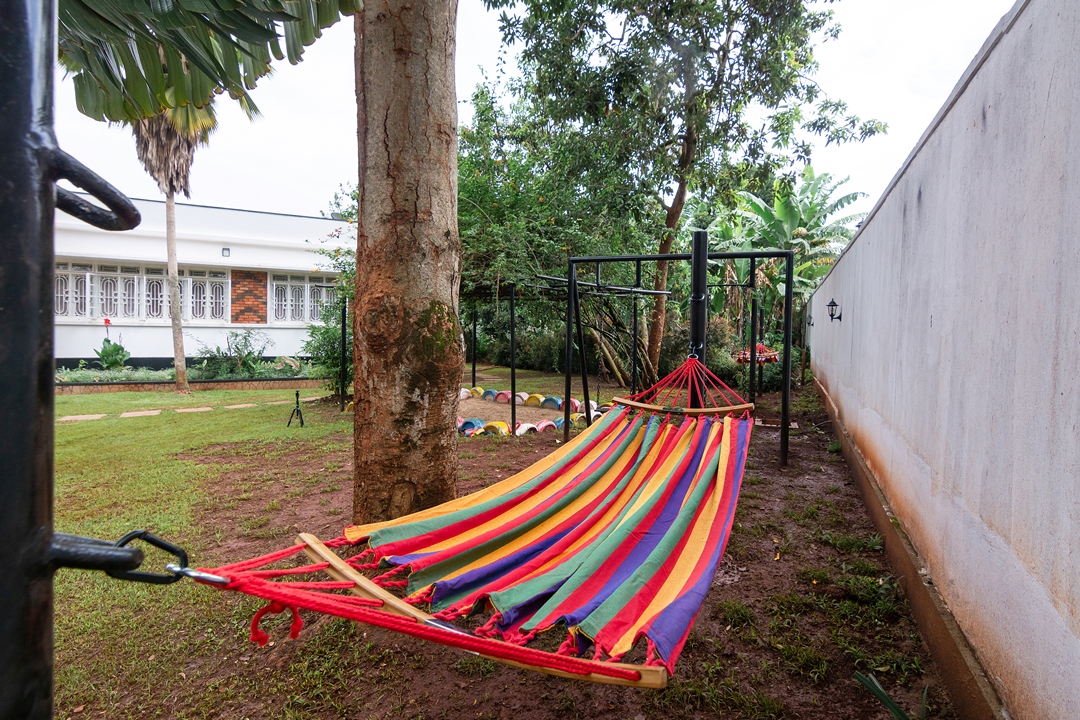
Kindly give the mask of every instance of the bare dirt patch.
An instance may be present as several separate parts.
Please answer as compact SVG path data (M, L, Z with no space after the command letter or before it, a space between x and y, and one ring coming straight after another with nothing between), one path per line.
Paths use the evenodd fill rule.
M890 715L853 680L853 672L874 673L892 696L916 716L924 687L928 687L929 717L954 717L937 671L920 639L841 456L831 451L827 420L810 389L796 397L793 417L801 429L792 433L789 467L778 468L779 429L755 428L735 526L725 558L694 627L669 689L657 692L585 684L507 668L467 654L335 620L306 615L308 626L297 642L287 641L284 621L267 624L276 646L262 650L238 640L228 655L243 658L218 667L202 696L156 710L164 716L359 718L644 718L679 717L888 719ZM351 502L351 437L344 432L315 440L239 447L224 445L206 449L191 459L224 467L211 507L205 508L199 522L218 533L202 565L249 558L290 544L298 529L334 538L349 521ZM459 493L472 492L527 467L557 447L561 433L516 438L476 437L459 442ZM762 398L761 417L778 418L778 396Z

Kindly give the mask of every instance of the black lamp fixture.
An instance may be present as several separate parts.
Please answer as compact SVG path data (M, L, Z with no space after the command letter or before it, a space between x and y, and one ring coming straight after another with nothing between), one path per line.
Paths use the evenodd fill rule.
M835 320L842 320L842 312L838 312L839 307L834 299L830 299L830 301L827 305L828 312L829 316L831 322Z

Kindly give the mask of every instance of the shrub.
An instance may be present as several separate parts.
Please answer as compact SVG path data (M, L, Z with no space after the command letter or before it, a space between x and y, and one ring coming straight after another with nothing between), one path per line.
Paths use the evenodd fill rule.
M211 379L235 377L258 377L263 355L270 342L269 336L260 331L249 328L242 331L231 331L227 334L225 350L219 347L211 348L203 346L198 353L194 367L201 379Z
M124 368L127 361L132 355L124 348L120 342L113 342L108 338L104 338L101 350L95 350L98 360L94 362L105 370L115 370Z

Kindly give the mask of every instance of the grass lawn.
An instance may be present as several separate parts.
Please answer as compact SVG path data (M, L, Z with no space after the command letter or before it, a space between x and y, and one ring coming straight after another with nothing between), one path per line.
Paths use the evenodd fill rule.
M105 414L118 415L123 412L160 409L164 410L190 407L219 406L294 400L296 390L208 390L182 395L171 392L122 392L56 396L55 401L55 414L56 418L73 415ZM327 391L317 388L299 390L301 398L326 396Z
M262 405L243 409L130 418L107 417L100 420L58 424L56 431L56 526L58 531L113 539L130 530L142 527L187 549L195 565L215 543L217 529L197 523L198 511L213 502L219 468L185 459L183 455L223 443L242 443L269 459L295 444L330 446L351 444L351 419L332 411L318 412L305 403L306 428L286 427L289 405ZM255 603L220 598L187 580L168 587L119 582L99 573L63 570L56 575L57 717L64 717L82 705L113 717L150 717L145 712L175 692L206 694L206 686L193 689L175 675L189 657L202 657L227 640L232 647ZM57 397L57 415L119 413L125 410L266 402L292 398L294 391L210 391L181 396L168 393L120 393ZM145 569L159 570L169 558L149 550ZM130 688L142 688L143 697L130 697Z
M564 376L552 373L544 373L532 370L517 369L516 374L517 391L561 396L565 393ZM477 384L485 389L510 390L510 369L506 367L483 365L477 365ZM589 381L590 399L596 400L598 389L603 401L610 400L613 395L629 395L629 388L619 388L617 384L599 382L596 376L590 374ZM575 398L582 399L582 391L580 374L572 377L572 391ZM462 381L462 387L469 387L471 382L471 368L467 365Z

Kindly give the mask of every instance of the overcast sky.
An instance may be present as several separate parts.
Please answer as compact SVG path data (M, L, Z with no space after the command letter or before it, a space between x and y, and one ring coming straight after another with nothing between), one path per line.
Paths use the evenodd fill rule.
M841 0L831 5L843 30L839 39L822 45L817 52L821 67L817 80L828 95L845 100L853 112L889 123L889 135L853 145L816 149L813 164L817 170L852 178L845 188L869 194L855 209L870 210L1002 15L1013 5L1014 0ZM218 102L219 128L208 147L197 150L192 175L192 203L316 216L325 209L339 185L356 180L356 112L354 90L352 22L342 22L332 28L306 52L301 65L278 64L275 77L263 81L252 94L264 117L252 123L229 101ZM62 147L132 197L161 198L156 186L138 163L129 129L88 120L75 109L73 86L58 73L55 128ZM470 115L466 101L486 70L490 77L496 73L500 42L496 14L485 11L481 0L459 0L457 75L460 120L465 123Z

